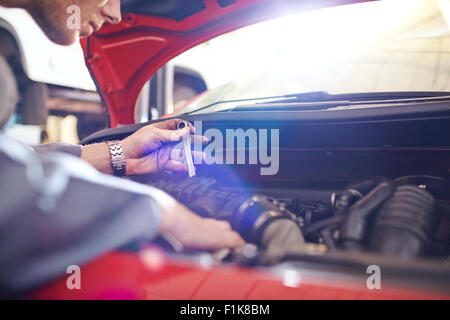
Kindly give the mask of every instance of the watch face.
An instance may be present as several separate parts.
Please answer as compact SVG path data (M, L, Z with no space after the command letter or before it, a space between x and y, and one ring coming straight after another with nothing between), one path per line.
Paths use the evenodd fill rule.
M113 172L114 175L117 176L121 177L126 176L126 160L123 153L123 150L121 142L117 141L113 141L115 142L109 142L109 148L111 156L111 164Z

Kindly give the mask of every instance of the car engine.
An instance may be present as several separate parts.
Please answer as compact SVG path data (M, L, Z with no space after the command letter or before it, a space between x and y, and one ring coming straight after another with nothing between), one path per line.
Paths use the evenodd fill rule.
M305 115L281 112L280 119L269 119L265 113L213 113L208 119L199 118L203 121L201 133L214 128L225 136L227 130L280 129L279 144L275 148L279 154L279 171L273 175L261 175L261 169L267 164L233 163L196 164L196 175L189 179L186 173L162 173L131 177L134 181L162 189L200 216L225 220L246 240L247 245L233 250L225 249L215 252L191 251L170 238L158 239L156 243L180 258L196 259L197 254L209 256L218 264L236 264L253 268L268 268L273 271L290 269L329 272L341 271L350 276L358 274L364 280L367 266L376 265L383 269L383 277L408 283L414 279L424 285L448 289L450 277L450 144L448 138L450 131L450 117L431 118L422 114L393 118L382 113L375 118L348 119L304 120ZM124 138L145 124L97 134L84 142L91 143ZM240 147L226 145L218 152L223 155L241 152L249 160L252 150L248 144ZM341 111L336 111L336 117L342 117ZM193 117L188 120L194 122L198 119Z
M223 185L214 178L198 176L191 178L181 178L177 175L166 174L141 181L165 191L184 204L194 212L204 217L225 220L249 243L244 252L230 252L222 259L229 259L245 264L272 265L285 260L293 253L310 253L341 252L364 253L394 257L405 260L424 258L449 259L450 207L447 201L436 200L446 186L446 182L439 178L427 176L414 176L400 177L393 180L378 177L350 185L341 190L333 191L301 190L259 190L259 192L249 192L249 188L235 188Z

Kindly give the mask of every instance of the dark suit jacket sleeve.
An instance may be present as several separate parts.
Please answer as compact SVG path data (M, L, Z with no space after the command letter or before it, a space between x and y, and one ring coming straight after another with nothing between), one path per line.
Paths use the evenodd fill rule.
M52 152L60 152L69 154L78 157L82 156L81 155L81 148L83 148L79 145L75 145L64 143L47 143L49 144L44 144L34 147L33 148L34 151L40 155L44 155L49 153Z
M82 265L103 253L137 241L147 242L155 237L159 224L159 207L150 195L151 191L144 186L127 180L101 174L88 164L72 156L60 153L50 153L43 157L39 156L29 148L14 140L0 134L0 296L24 293L60 276L65 275L67 267L71 265Z

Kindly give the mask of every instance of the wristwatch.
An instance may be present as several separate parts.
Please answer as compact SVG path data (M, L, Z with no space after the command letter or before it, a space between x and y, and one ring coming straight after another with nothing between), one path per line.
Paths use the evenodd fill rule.
M121 142L119 141L110 141L108 143L111 159L111 164L112 170L114 175L120 177L125 177L126 175L126 158L125 158Z

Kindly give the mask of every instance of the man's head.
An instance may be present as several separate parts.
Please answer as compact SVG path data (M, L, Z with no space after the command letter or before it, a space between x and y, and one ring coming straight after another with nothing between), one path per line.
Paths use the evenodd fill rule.
M49 39L56 43L63 45L69 45L77 41L79 37L87 37L100 28L105 22L115 24L121 22L120 0L25 0L13 1L5 0L0 2L10 7L15 6L24 8L28 11L42 29ZM68 19L75 19L78 23L74 24ZM74 17L74 15L79 15L79 17Z

